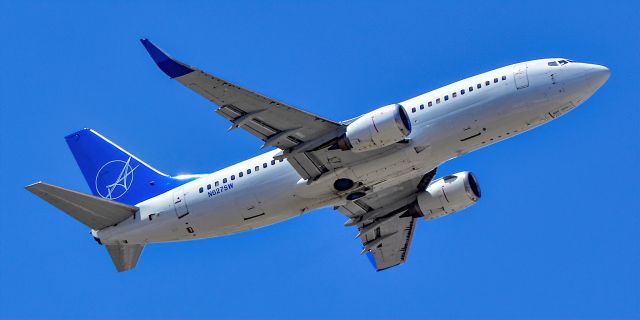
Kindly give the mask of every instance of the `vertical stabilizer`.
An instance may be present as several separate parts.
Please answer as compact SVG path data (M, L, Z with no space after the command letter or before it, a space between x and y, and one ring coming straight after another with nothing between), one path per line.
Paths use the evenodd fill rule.
M133 155L126 151L92 129L84 129L69 135L65 138L92 192L96 196L130 205L134 205L170 190L193 179L177 179L160 172Z

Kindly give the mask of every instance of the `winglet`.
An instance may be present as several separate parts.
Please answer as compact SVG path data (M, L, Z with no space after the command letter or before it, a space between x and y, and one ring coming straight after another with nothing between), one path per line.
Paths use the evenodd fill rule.
M194 70L182 63L174 59L167 54L161 49L154 45L150 40L146 39L140 39L141 42L150 55L154 61L163 72L172 78L176 78L190 73L194 71Z

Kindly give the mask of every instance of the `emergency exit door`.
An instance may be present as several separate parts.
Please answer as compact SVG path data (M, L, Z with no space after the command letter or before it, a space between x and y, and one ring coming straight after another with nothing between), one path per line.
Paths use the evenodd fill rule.
M173 194L173 198L175 211L178 218L181 218L185 216L189 213L186 201L185 196L184 190L182 188L175 190Z

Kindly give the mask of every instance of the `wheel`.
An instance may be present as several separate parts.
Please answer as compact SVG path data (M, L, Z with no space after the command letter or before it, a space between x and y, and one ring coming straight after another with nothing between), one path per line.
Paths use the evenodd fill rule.
M354 192L350 194L348 194L346 199L350 201L352 201L360 198L366 195L364 192Z
M334 188L338 191L345 191L350 189L354 186L354 182L350 179L344 178L339 178L341 179L337 179L334 183Z

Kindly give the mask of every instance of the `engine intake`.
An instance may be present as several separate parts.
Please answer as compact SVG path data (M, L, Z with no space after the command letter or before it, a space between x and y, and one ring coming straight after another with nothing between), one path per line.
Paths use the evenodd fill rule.
M470 172L465 171L444 177L435 181L427 187L425 191L418 194L416 204L416 210L420 212L427 220L438 218L442 216L462 210L476 203L481 197L481 191L478 183L474 175Z
M363 152L382 148L393 144L403 140L411 133L411 123L408 115L405 109L399 104L394 104L379 108L362 116L347 126L345 134L337 141L338 147L343 150L350 150L354 152Z

